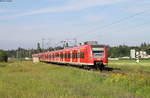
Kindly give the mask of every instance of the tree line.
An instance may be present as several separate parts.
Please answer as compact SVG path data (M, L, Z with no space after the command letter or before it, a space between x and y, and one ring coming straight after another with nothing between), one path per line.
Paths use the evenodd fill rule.
M6 58L8 58L7 53L6 51L0 50L0 62L7 62L8 59Z
M23 49L25 48L18 47L18 49L14 50L8 50L6 51L8 56L9 57L18 59L22 59L26 57L27 57L31 58L33 53L34 54L35 54L43 52L51 51L63 49L64 48L60 46L56 47L52 48L54 47L50 47L46 49L42 49L40 43L37 43L37 48L35 49Z
M150 44L144 43L143 43L139 46L133 46L121 45L119 46L109 47L109 57L113 57L111 58L117 57L121 57L130 56L130 51L131 49L135 49L137 51L146 51L147 54L150 55Z
M5 57L5 59L2 60L7 61L6 58L6 57L14 58L19 59L21 59L27 57L31 58L32 56L32 54L40 53L42 52L51 51L63 49L64 48L60 46L56 47L50 47L46 49L42 49L40 43L37 43L37 48L35 49L26 49L19 47L18 49L14 50L8 50L4 52L5 51L0 50L0 59L1 61L3 57ZM108 50L109 52L109 57L115 58L116 57L121 57L130 56L130 50L133 49L137 50L138 51L146 51L148 55L149 54L150 56L150 44L144 43L143 43L139 46L129 46L125 45L115 46L109 46ZM7 55L5 56L3 55Z

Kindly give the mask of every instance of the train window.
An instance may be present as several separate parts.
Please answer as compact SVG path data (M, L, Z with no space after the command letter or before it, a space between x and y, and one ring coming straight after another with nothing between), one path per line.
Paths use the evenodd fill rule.
M77 58L77 53L72 53L72 58Z
M75 53L73 53L72 56L72 58L75 58Z
M60 57L62 60L62 54L60 52Z
M68 58L70 58L70 53L68 53Z
M60 58L60 53L58 53L58 57Z
M62 60L64 58L64 54L62 53L61 52Z
M72 58L72 53L70 53L70 58Z
M68 58L68 53L66 53L66 58Z
M75 58L77 58L77 53L75 53Z
M54 59L56 56L56 54L54 54Z
M65 53L63 53L63 58L65 58Z
M74 53L74 58L76 58L76 53Z
M80 58L80 53L77 53L77 58Z
M55 53L55 57L58 58L59 56L58 52L56 55Z
M75 54L73 49L72 53L73 54L71 55L73 60L75 58Z
M72 58L74 58L74 53L72 53Z
M84 52L81 52L80 54L80 58L84 58Z
M52 55L53 57L54 60L54 54Z
M92 50L95 58L96 57L103 57L104 55L104 48L98 47L93 47Z
M66 58L66 53L63 54L64 58Z
M63 58L63 54L61 52L60 57L62 60Z

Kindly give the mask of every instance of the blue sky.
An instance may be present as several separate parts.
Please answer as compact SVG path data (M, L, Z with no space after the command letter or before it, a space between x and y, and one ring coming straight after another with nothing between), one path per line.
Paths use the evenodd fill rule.
M62 40L68 39L72 39L76 38L80 43L80 41L95 40L101 44L116 45L124 44L129 45L139 45L143 42L150 43L150 27L149 29L150 23L150 0L37 0L12 0L12 2L0 2L0 49L15 49L20 46L24 48L36 48L37 42L41 42L42 37L45 39L45 47L48 47L48 45L54 45L51 43L56 43ZM104 26L112 23L119 20L133 15L141 12L145 11L144 13L128 19L117 24L112 25L105 28L101 28Z

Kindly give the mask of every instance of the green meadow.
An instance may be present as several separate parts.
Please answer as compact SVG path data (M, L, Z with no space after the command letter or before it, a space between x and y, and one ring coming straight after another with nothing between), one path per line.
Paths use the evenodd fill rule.
M0 63L0 98L150 98L150 60L144 60L139 63L135 63L135 61L133 60L122 60L118 61L109 61L108 70L101 71L87 70L69 66L64 66L52 64L42 63L33 63L30 61L14 61L6 63Z

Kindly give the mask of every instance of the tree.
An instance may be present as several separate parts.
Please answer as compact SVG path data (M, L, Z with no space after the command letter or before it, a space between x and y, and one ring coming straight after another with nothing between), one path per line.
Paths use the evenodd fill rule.
M1 50L0 51L0 62L7 62L8 58L7 53L5 51Z
M109 50L109 57L120 57L129 56L130 54L130 47L129 47L125 45L119 45L121 46L114 47L110 47Z

